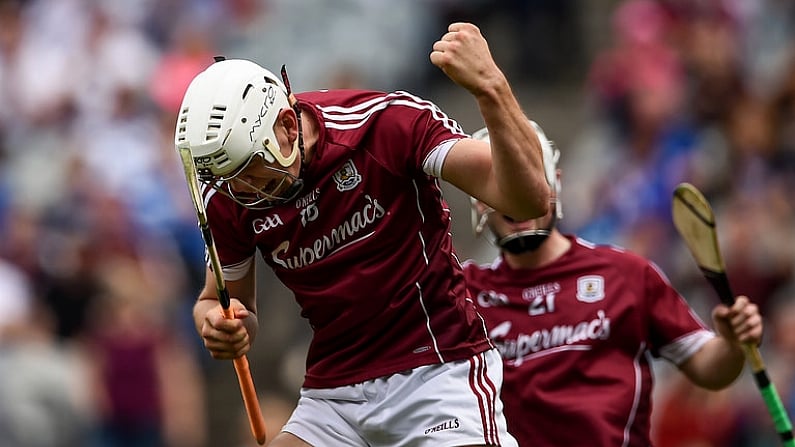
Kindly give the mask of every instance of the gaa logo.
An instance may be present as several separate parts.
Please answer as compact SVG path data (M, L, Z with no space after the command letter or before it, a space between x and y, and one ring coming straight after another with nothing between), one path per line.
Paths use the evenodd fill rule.
M504 294L492 290L484 291L479 292L477 296L477 301L480 306L485 308L488 307L493 307L506 306L509 302L508 297Z
M254 219L252 223L255 234L259 234L282 225L283 225L283 221L278 214L275 215Z

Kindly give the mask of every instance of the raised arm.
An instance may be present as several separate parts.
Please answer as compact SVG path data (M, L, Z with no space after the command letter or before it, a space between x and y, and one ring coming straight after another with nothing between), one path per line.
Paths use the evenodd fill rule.
M430 57L432 63L441 69L452 80L469 91L475 98L490 136L490 144L470 139L460 140L448 154L442 170L442 178L469 194L518 220L523 220L542 216L548 212L550 191L544 175L541 146L533 128L514 95L507 79L492 57L487 42L475 25L467 23L452 23L443 37L434 44Z

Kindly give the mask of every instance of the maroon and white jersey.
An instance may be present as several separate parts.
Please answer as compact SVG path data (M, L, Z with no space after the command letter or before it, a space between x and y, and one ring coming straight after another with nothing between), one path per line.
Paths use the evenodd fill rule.
M553 263L537 269L514 270L499 258L491 266L481 266L469 261L463 264L468 287L487 323L490 335L504 358L503 400L509 430L523 446L649 446L652 381L650 355L663 357L676 364L683 362L714 336L652 263L636 255L614 247L597 246L572 236L567 236L572 242L571 249Z
M466 136L457 123L442 113L434 104L403 92L386 93L366 91L340 90L297 94L305 118L310 113L319 123L319 138L312 161L303 172L304 188L295 201L265 210L250 210L213 191L205 192L209 218L226 279L239 279L251 266L257 249L282 282L293 292L304 316L315 332L308 353L305 388L337 387L357 383L424 365L464 359L491 347L484 324L467 295L461 266L453 251L450 229L450 213L437 179L444 156L453 144Z

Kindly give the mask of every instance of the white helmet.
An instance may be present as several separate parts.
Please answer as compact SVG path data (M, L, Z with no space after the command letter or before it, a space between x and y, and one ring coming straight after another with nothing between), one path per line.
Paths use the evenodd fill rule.
M529 120L535 131L541 145L545 176L550 187L555 193L554 203L555 207L555 219L562 219L562 208L560 202L560 192L561 186L557 176L557 166L560 156L560 152L548 138L543 130L535 121ZM476 199L471 198L471 213L473 229L476 235L480 235L486 223L486 218L491 209L484 213L480 211L476 205ZM471 135L473 139L489 142L489 133L487 128L483 127Z
M541 145L545 174L548 184L558 194L560 186L557 177L556 169L560 154L559 150L555 146L546 136L544 132L541 128L535 121L529 120L533 127L539 139ZM483 127L472 134L473 139L489 142L489 133L487 128Z
M179 113L175 135L176 146L189 145L200 177L206 180L229 179L255 155L260 154L267 162L276 163L286 168L292 165L298 154L298 148L294 146L287 157L282 154L273 129L280 110L290 107L287 88L273 73L248 60L231 59L216 61L193 79L185 94Z

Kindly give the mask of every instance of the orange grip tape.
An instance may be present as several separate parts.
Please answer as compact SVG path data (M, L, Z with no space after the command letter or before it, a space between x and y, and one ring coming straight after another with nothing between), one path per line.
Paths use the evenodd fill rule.
M265 422L261 410L251 374L246 355L233 359L234 366L238 380L241 393L252 433L255 439L259 445L263 445L266 440L266 431ZM228 319L234 318L234 313L230 308L222 309L224 317Z
M234 364L242 396L247 413L252 433L258 444L263 445L266 439L266 427L252 379L247 358L245 355L234 359Z

